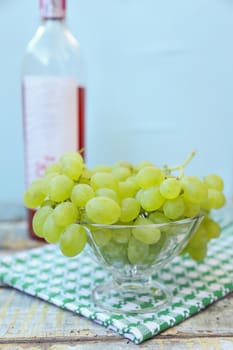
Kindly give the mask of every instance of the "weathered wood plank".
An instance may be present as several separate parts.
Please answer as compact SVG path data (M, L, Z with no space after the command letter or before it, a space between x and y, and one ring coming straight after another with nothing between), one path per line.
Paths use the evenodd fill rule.
M232 350L233 346L233 338L209 338L204 338L196 339L191 338L187 339L186 338L174 339L158 339L146 342L139 345L135 345L124 340L110 341L103 341L102 339L93 341L84 341L86 342L78 341L60 342L59 339L54 339L50 341L43 343L33 341L29 343L18 343L6 344L0 343L1 350L21 350L25 349L36 350L101 350L126 350L134 350L138 348L142 350L189 350Z
M51 337L55 337L62 338L67 341L73 337L79 339L95 339L95 337L103 337L108 338L121 339L120 336L101 326L85 318L73 313L59 308L53 305L12 289L6 289L2 288L0 291L0 339L12 341L16 339L44 339ZM233 318L232 314L233 306L233 298L229 297L223 299L197 315L174 327L169 329L161 334L162 337L200 337L209 336L213 337L222 336L233 336Z

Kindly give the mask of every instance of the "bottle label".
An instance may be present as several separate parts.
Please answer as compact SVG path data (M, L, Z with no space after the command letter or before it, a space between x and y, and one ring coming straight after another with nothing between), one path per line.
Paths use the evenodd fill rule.
M24 120L24 126L26 169L27 186L36 178L43 176L45 168L50 164L58 160L62 153L70 151L76 151L80 144L79 140L80 130L79 132L78 107L79 103L78 99L79 95L77 92L77 82L75 78L63 77L49 77L27 76L23 82L23 98Z
M44 18L64 18L66 13L66 0L40 0L40 9L41 17Z

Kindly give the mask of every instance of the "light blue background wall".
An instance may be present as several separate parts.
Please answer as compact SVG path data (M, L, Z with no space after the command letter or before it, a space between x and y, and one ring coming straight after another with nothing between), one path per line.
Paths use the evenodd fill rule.
M223 176L226 184L226 193L229 197L233 192L233 10L233 1L227 0L68 0L68 21L71 31L78 37L85 52L88 65L88 89L87 153L89 166L101 163L113 163L121 158L136 162L146 158L160 165L166 162L172 164L181 162L194 147L199 151L196 157L186 171L198 175L216 172ZM0 0L0 41L1 45L0 66L1 83L0 88L0 149L1 171L0 201L16 202L20 203L24 187L23 148L20 85L20 61L27 42L33 34L38 24L38 0Z

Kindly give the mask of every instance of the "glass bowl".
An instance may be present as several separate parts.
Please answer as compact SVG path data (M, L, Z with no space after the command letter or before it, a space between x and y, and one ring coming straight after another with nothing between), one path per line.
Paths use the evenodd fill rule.
M88 235L88 250L92 257L110 272L112 279L107 283L98 285L93 291L92 296L96 305L106 310L116 312L122 312L122 307L125 312L134 313L144 313L157 311L162 307L171 302L171 294L168 288L159 281L152 278L163 266L167 264L175 257L180 254L191 238L201 222L203 218L202 216L195 217L162 224L137 225L110 225L88 224L84 225Z

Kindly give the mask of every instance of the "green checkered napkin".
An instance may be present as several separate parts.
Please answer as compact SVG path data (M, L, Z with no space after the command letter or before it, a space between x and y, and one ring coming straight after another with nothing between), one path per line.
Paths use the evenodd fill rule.
M95 285L109 280L110 276L106 270L95 263L85 251L77 257L69 259L61 254L57 246L49 245L16 254L12 257L4 257L0 263L0 279L5 283L28 294L38 297L65 309L70 310L86 317L114 331L138 344L168 328L177 324L195 314L217 300L221 298L233 290L233 218L225 212L218 219L223 229L221 237L210 243L208 256L203 263L197 263L186 256L178 257L160 271L159 276L162 282L168 285L173 294L172 304L156 313L140 314L124 314L127 305L122 307L122 313L116 314L101 310L94 305L91 298L91 292Z

